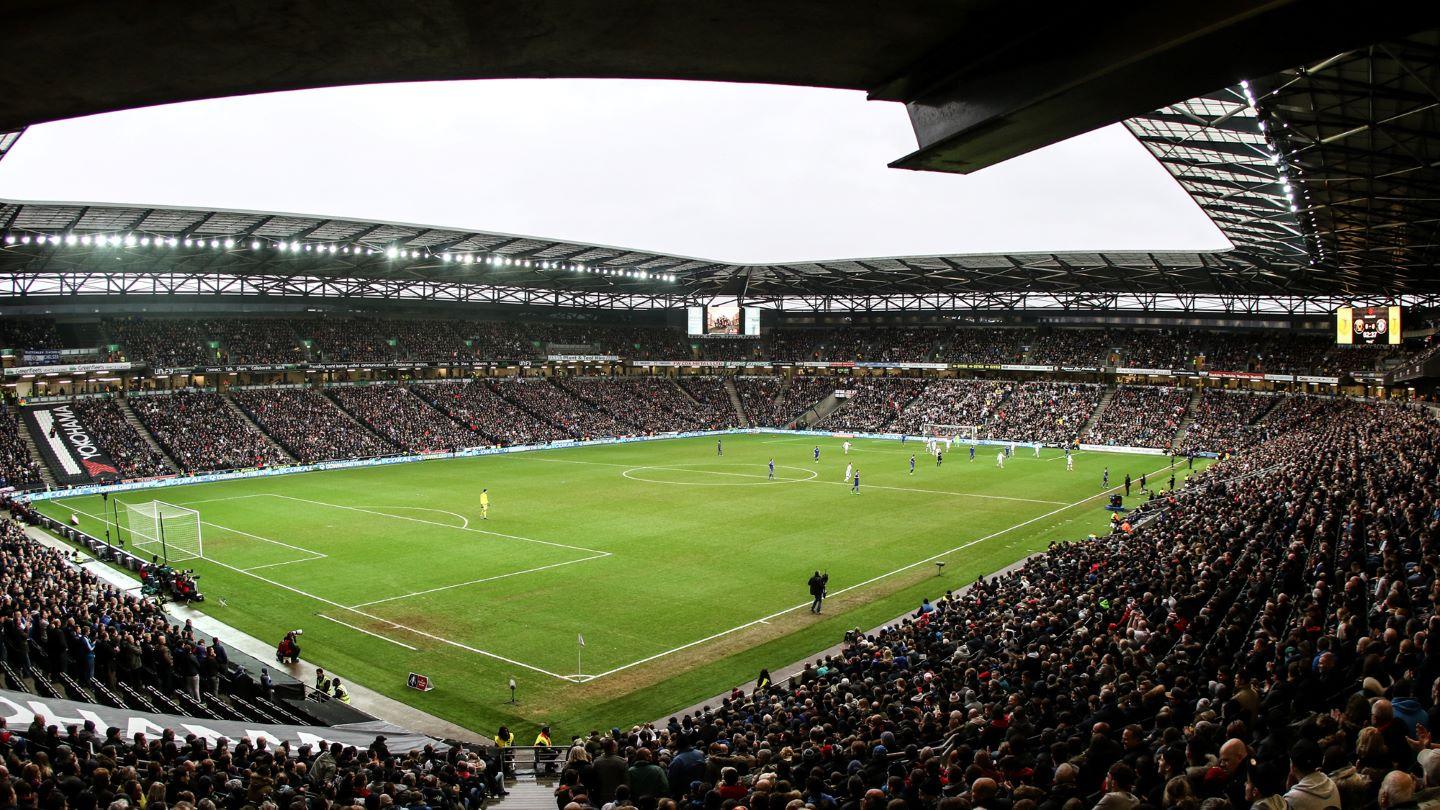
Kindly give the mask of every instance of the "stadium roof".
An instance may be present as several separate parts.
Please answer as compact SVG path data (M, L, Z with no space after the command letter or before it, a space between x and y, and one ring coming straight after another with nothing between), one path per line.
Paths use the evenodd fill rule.
M908 257L754 266L512 235L276 213L53 203L0 202L0 298L82 295L260 295L468 301L619 308L679 306L737 295L749 302L803 309L1114 307L1159 309L1250 308L1257 297L1293 299L1302 309L1306 299L1334 294L1335 290L1297 288L1278 275L1228 253L1053 253Z
M1434 274L1440 205L1440 33L1429 30L1256 78L1130 119L1127 125L1207 211L1237 247L1222 253L1068 253L899 257L788 264L744 265L533 237L273 213L0 201L0 297L96 294L236 294L484 301L602 307L670 307L727 296L794 309L1130 308L1317 311L1342 303L1440 302L1440 276Z
M1292 289L1363 293L1434 293L1440 286L1434 271L1440 242L1440 29L1344 53L1173 105L1125 123L1170 171L1236 245L1231 258L1274 270Z
M0 42L7 63L0 73L0 132L58 119L175 101L349 84L487 78L662 78L802 85L864 90L874 99L906 103L921 150L895 164L908 168L969 171L1213 88L1434 24L1433 3L1351 3L1344 0L1218 0L1181 3L1030 4L991 0L918 0L888 3L871 0L730 0L726 2L610 0L600 8L588 0L425 0L415 3L366 0L329 4L260 0L219 0L209 3L151 0L140 14L96 2L22 2L8 5Z

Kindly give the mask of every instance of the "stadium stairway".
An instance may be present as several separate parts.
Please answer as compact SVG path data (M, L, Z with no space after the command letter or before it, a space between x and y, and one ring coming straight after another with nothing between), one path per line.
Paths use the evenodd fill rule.
M722 377L724 387L729 397L736 414L740 428L748 428L751 426L732 378L729 376Z
M48 489L58 489L58 483L45 456L41 454L35 438L31 433L30 427L25 419L21 418L18 422L18 428L17 432L31 457L36 460L42 480Z
M126 421L149 446L152 450L160 455L172 470L179 472L181 468L175 461L155 439L131 408L127 398L117 397L117 401Z
M292 464L297 463L296 459L281 445L255 422L227 393L221 397L230 409L234 413L247 424L251 426L264 440L278 451L286 462Z
M832 393L810 407L795 420L795 429L809 429L822 422L841 408L843 402Z
M1190 427L1194 421L1197 407L1201 398L1202 389L1196 388L1187 403L1183 417L1173 441L1173 446L1179 448L1187 434Z
M334 399L326 395L322 388L321 393L328 405L344 420L354 426L357 431L368 434L377 439L386 447L391 447L395 446L389 439L367 423L358 418L343 407ZM430 403L423 397L417 397L423 402Z
M1117 390L1116 386L1107 386L1096 408L1082 427L1078 435L1082 437L1087 436L1095 423L1108 407L1115 395Z
M556 801L554 791L559 780L552 777L538 777L528 774L518 774L515 778L506 780L506 785L509 795L486 801L486 808L504 808L504 810L556 810Z

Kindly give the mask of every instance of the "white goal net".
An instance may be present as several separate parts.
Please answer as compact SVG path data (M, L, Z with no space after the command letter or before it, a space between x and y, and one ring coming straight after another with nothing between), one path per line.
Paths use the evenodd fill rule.
M923 423L922 428L922 433L926 438L947 439L957 442L972 442L977 440L979 435L979 427L972 425L958 425L935 423Z
M134 552L153 555L168 563L203 557L203 542L198 511L159 501L150 501L137 504L125 503L121 513L129 543Z

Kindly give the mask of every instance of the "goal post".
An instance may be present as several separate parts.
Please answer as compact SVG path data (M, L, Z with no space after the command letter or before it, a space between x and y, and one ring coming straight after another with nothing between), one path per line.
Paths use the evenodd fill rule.
M133 551L158 557L167 564L203 557L203 541L198 511L156 500L146 502L122 504L117 518Z
M922 428L922 435L928 438L947 439L960 442L973 442L978 440L980 433L980 426L970 425L960 425L936 423L923 423Z

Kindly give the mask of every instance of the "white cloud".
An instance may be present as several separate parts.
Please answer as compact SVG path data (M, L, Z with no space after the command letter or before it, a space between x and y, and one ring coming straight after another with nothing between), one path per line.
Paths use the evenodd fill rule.
M33 126L0 164L0 197L244 209L397 221L572 240L745 263L978 252L1225 249L1229 243L1162 168L1121 126L1108 127L967 176L901 171L885 165L916 148L903 108L847 91L730 84L603 80L528 80L364 86L244 97L149 108Z

